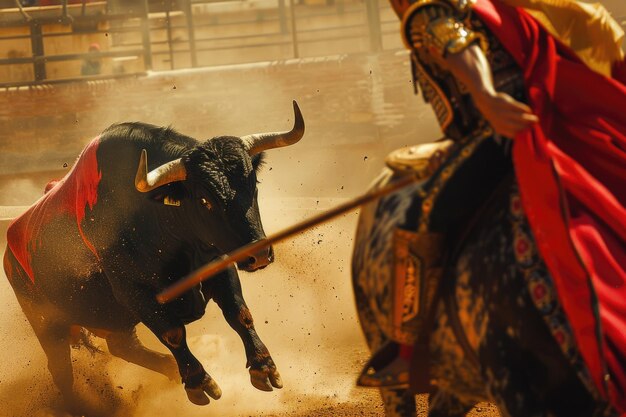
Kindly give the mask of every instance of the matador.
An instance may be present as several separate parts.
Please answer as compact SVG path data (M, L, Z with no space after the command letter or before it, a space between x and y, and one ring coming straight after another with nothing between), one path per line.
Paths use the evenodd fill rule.
M410 53L415 87L432 106L446 139L428 147L435 167L425 189L415 226L423 253L422 285L436 287L445 264L444 249L451 236L455 236L487 199L503 176L513 172L519 188L523 209L531 228L536 245L552 277L560 301L571 325L576 343L596 389L621 415L626 413L626 173L626 67L621 46L625 34L603 6L570 0L389 0L401 21L401 35ZM408 382L406 361L411 357L418 336L399 324L394 340L402 345L398 357L382 370L366 377L365 385L396 387ZM403 154L391 155L389 165L402 164Z

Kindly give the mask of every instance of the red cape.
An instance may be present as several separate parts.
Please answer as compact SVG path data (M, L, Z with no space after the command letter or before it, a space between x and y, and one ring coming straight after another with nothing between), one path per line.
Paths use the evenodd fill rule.
M583 64L573 52L553 37L533 18L522 10L505 5L496 0L478 0L474 10L513 56L523 70L529 103L541 122L515 138L513 156L516 173L524 206L541 254L555 282L559 298L572 326L579 350L601 395L621 413L626 413L626 183L626 87L620 82L598 74ZM615 77L622 79L624 71L615 72Z
M87 248L99 259L95 248L85 235L82 226L87 205L92 209L98 198L97 189L102 175L99 169L96 154L99 144L99 136L86 146L70 171L60 181L52 182L47 185L45 194L23 214L15 219L9 226L7 232L7 243L13 254L29 277L30 281L34 284L36 279L31 263L33 256L43 243L40 235L50 222L61 216L70 216L70 225L75 222L77 229L71 228L65 231L79 236Z

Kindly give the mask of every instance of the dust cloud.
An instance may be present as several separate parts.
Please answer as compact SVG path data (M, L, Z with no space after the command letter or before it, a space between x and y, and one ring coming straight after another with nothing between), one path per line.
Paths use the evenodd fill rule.
M43 188L39 187L33 179L25 178L16 178L6 182L0 183L0 194L2 196L2 204L8 206L18 206L26 203L24 202L33 202L43 194Z
M188 403L181 385L152 372L112 357L107 353L90 353L84 348L73 350L76 384L78 389L112 415L137 417L161 415L212 416L308 415L312 407L355 407L359 410L378 408L375 393L355 392L354 381L358 367L366 356L365 346L357 324L350 287L348 262L356 213L351 213L337 221L308 232L291 241L276 246L277 261L270 268L254 273L240 273L246 299L252 313L259 334L268 347L283 378L285 388L268 393L258 391L251 386L245 364L245 355L242 344L236 333L228 327L217 306L212 302L203 320L188 326L188 341L191 349L222 388L224 396L204 409ZM54 415L53 410L58 409L59 400L46 368L46 360L29 325L19 309L7 280L0 281L1 300L4 306L0 314L0 326L5 336L0 343L0 351L10 353L11 361L5 361L0 374L0 400L11 416ZM310 209L293 207L294 201L274 201L267 199L262 209L268 233L314 212ZM154 336L144 328L140 328L140 338L150 347L164 351ZM106 351L104 342L95 338L96 344Z
M216 416L287 416L336 415L344 409L347 415L375 416L383 413L377 393L354 388L356 375L368 354L357 320L351 290L349 266L357 212L352 213L276 246L276 262L264 270L253 273L240 272L244 294L260 336L267 346L283 378L284 388L270 393L257 391L250 383L242 341L225 321L217 305L211 303L204 318L188 326L188 342L192 351L224 391L222 398L206 407L198 407L188 402L181 384L168 381L165 377L110 356L102 339L93 339L104 353L92 353L83 348L72 350L76 389L106 415L146 417L155 415ZM207 105L206 94L197 95L189 87L182 111L180 101L165 102L152 113L147 108L125 108L123 117L119 109L103 105L93 109L89 117L101 124L91 128L91 138L110 123L128 120L139 120L162 125L170 124L178 130L200 139L220 134L239 134L289 128L292 118L291 99L298 98L307 123L307 132L301 143L292 147L268 152L266 165L260 175L260 204L265 230L269 234L362 192L382 165L381 144L369 139L363 139L346 123L342 129L328 130L327 119L313 117L325 113L314 101L280 89L280 76L273 80L264 76L262 80L247 80L241 89L229 90L228 95L236 97L240 111L233 111L220 91L214 92L216 105ZM0 311L0 351L7 355L0 372L0 415L18 416L61 416L60 399L47 370L47 361L3 274L0 278L0 300L4 307ZM0 185L0 205L30 205L42 194L45 184L51 177L38 171L39 166L32 164L33 175L3 176ZM140 325L139 337L148 347L166 352L154 336ZM175 112L190 114L202 108L203 118L193 125L191 117L176 121ZM74 151L62 159L72 161L89 136L73 142ZM44 159L54 145L39 141L38 159ZM354 139L358 146L333 146L337 137ZM250 110L261 106L273 110L268 114ZM207 128L207 120L220 122ZM184 82L175 81L181 86L177 91L185 90ZM104 95L98 100L106 104L109 98ZM346 118L355 109L346 108ZM342 91L334 92L340 101ZM7 227L0 226L3 237Z

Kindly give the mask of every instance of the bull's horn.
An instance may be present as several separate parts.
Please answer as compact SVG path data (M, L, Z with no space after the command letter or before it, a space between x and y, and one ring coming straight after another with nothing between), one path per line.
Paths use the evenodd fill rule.
M248 135L241 138L244 142L250 156L252 156L269 149L287 146L294 144L300 140L304 136L305 126L304 121L300 110L296 101L294 99L293 103L295 120L294 121L294 125L291 131L285 132L264 133L258 134Z
M147 152L144 148L141 153L135 181L135 186L138 191L143 192L148 192L161 186L173 182L186 180L187 174L186 170L181 158L168 162L149 172L147 170Z

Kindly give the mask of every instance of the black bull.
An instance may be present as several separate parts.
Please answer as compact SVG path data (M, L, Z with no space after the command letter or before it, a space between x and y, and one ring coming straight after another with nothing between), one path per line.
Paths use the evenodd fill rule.
M251 314L244 300L237 271L233 266L211 281L198 286L167 305L157 303L155 295L176 280L228 251L265 237L257 203L257 174L265 150L296 143L304 134L304 124L300 111L294 101L295 125L290 132L260 134L241 137L221 136L201 142L168 129L140 123L126 123L111 126L87 146L66 177L47 191L45 195L9 227L4 267L17 298L48 358L48 367L69 408L81 412L84 405L73 389L73 375L70 354L73 333L81 326L104 338L112 354L175 379L182 378L189 400L202 406L221 396L220 389L187 347L184 325L203 316L207 302L212 299L220 306L227 321L243 340L252 384L265 392L282 386L281 378L268 350L255 331ZM173 357L146 349L136 337L135 326L140 322L146 325L171 352ZM251 272L273 262L273 250L268 248L240 264L239 268Z
M550 278L534 246L534 242L521 206L514 176L510 174L500 185L463 240L455 243L458 247L449 260L441 296L437 303L433 330L429 346L431 381L436 388L429 398L429 416L465 416L477 402L487 401L497 404L502 417L559 416L591 416L604 406L594 399L594 388L583 382L588 380L559 305ZM416 184L363 208L360 216L353 259L353 283L359 318L370 349L375 351L390 339L389 302L393 267L393 231L396 227L415 231L416 208L421 205ZM416 416L415 395L404 389L381 389L387 416ZM379 187L394 180L391 171L386 171L374 187Z

